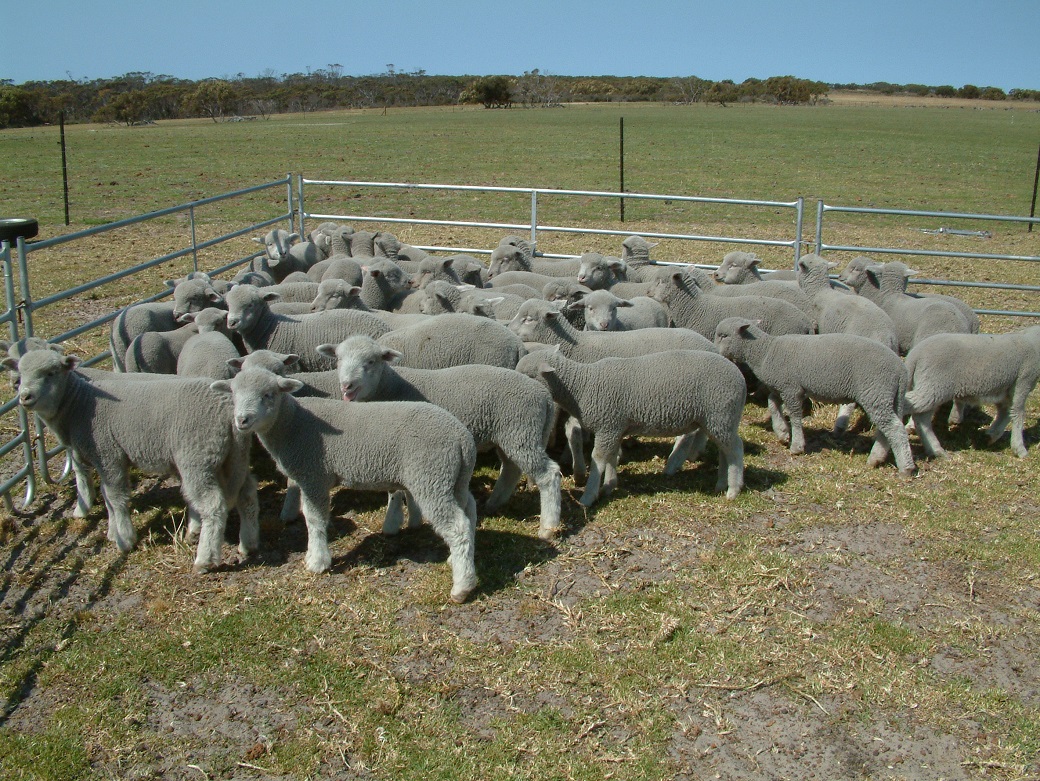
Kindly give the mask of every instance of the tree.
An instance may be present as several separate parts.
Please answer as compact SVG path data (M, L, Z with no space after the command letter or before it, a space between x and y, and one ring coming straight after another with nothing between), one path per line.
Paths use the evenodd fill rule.
M971 84L967 84L958 89L958 96L962 98L971 99L976 99L980 97L981 91L977 86Z
M203 116L209 117L216 123L226 115L234 113L238 100L238 94L230 83L224 80L210 79L199 83L197 87L189 96L189 103L194 110Z
M479 79L469 86L462 99L468 102L481 102L485 108L509 108L512 102L509 78L502 76L487 76Z
M678 94L677 102L686 105L694 104L702 100L713 82L692 75L685 77L676 77L671 80L671 85Z
M717 103L722 107L726 107L730 103L736 102L739 98L739 91L736 85L730 79L718 82L712 83L706 92L704 97L704 101L710 103Z
M0 86L0 128L33 126L40 121L34 109L30 94L26 90L11 86Z

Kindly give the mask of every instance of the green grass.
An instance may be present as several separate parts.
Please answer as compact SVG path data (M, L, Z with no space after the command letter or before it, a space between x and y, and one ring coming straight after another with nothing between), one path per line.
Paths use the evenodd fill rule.
M826 762L830 751L885 749L878 725L898 732L909 746L929 733L949 738L955 773L1004 779L1035 776L1040 726L1031 670L1040 633L1035 606L1040 573L1035 473L1037 401L1028 410L1030 458L1019 460L972 428L939 435L955 454L904 482L890 468L866 470L867 435L827 435L834 412L825 406L807 420L808 454L794 458L771 437L764 409L749 403L744 419L747 490L731 503L713 494L715 454L669 478L661 474L669 443L653 440L627 446L617 493L586 513L565 477L564 538L552 546L536 539L538 495L522 489L503 515L484 518L477 537L478 591L464 607L445 605L450 582L443 544L428 529L382 538L380 496L336 495L332 574L316 577L302 571L302 532L275 523L281 484L262 466L262 556L258 563L194 579L177 492L146 481L134 504L139 549L122 556L106 540L101 506L85 521L68 520L70 488L45 488L30 511L1 518L0 696L7 704L0 727L0 763L7 778L263 777L324 778L630 778L712 777L728 767L712 764L726 746L779 750L747 712L764 699L779 722L796 718L809 763ZM1026 213L1040 114L1029 111L841 106L802 108L609 105L548 110L338 112L232 124L182 122L150 128L68 127L74 228L115 219L295 173L316 177L615 190L618 118L625 117L626 186L634 191L777 200L806 196L850 205ZM63 231L55 128L0 132L0 150L11 173L0 182L0 210L40 217L46 236ZM33 277L47 293L169 250L185 237L183 219L149 225L112 246L107 240L35 257ZM307 207L502 220L528 206L468 195L342 194L317 194ZM721 210L631 201L626 209L633 229L712 227L770 232L786 217L765 213L754 227ZM838 224L858 240L951 246L908 226L846 219ZM544 222L584 221L617 228L615 203L577 199L545 205ZM283 192L199 215L207 231L257 218L283 206ZM39 321L71 328L86 313L113 307L126 292L102 290L76 308ZM1040 255L1039 234L1002 226L984 247ZM228 737L189 714L237 707L244 734ZM487 496L497 470L484 457L474 480L478 499ZM885 765L865 761L860 777L902 777ZM546 248L581 248L581 240L552 236ZM478 241L482 235L445 230L428 235ZM408 227L407 239L419 244L426 229ZM1019 323L989 318L987 327L1007 329ZM696 251L665 244L669 257ZM74 349L99 346L84 336Z

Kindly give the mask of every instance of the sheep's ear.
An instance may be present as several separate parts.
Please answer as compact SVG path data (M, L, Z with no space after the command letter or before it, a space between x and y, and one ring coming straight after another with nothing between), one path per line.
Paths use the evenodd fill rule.
M737 334L750 335L749 329L755 324L749 322L741 322L737 328Z
M906 268L903 273L905 277L909 278L919 273L916 269Z
M295 369L299 367L300 357L298 354L282 354L278 356L287 369Z
M336 358L336 351L337 345L327 343L318 345L315 349L321 355L332 358Z
M275 291L261 291L260 294L260 298L268 302L273 302L281 300L281 295Z
M68 371L72 371L81 363L81 359L74 355L62 355L60 361L61 365Z
M210 389L217 393L228 394L232 393L231 383L226 380L219 380L210 384ZM232 359L227 362L230 366L232 363Z
M676 271L671 274L670 277L674 282L679 283L682 281L682 276L683 276L681 271Z
M172 279L164 280L164 284L168 287L173 288L177 285L180 280Z
M361 292L361 287L355 285L351 286L347 292L347 297L351 298L360 296Z
M196 313L192 312L187 312L176 318L176 321L182 323L194 323L196 320Z
M395 363L403 357L403 353L389 348L385 348L380 355L381 360L390 364Z
M559 317L560 313L558 310L549 310L544 313L544 319L548 321L555 320Z
M503 295L499 297L490 297L484 300L486 304L493 305L500 303L506 299Z
M627 264L623 261L619 259L612 259L607 264L610 269L615 272L619 271L623 271L627 268Z
M616 305L616 306L621 307L633 307L634 303L627 299L618 299Z
M256 243L264 245L266 243L263 237L252 237L252 241L256 242Z
M883 267L879 264L873 264L864 268L864 272L871 280L875 284L879 283L880 278Z
M538 364L537 370L539 374L544 376L557 373L554 367L543 361Z
M288 235L287 240L290 245L297 241L301 238L299 233L295 232Z
M18 367L18 359L10 357L1 360L0 365L1 366L11 371L17 371Z
M442 270L446 270L451 267L453 262L450 258L446 258L441 261L440 265Z
M223 298L216 290L212 290L206 295L206 299L211 303L219 303L223 302Z
M226 361L227 366L236 374L242 370L244 358L239 357L237 358L233 358Z
M838 262L834 262L828 261L827 264L829 270L838 266Z
M277 387L283 392L292 394L304 388L305 384L301 381L293 378L280 377L277 383Z
M476 286L471 284L462 284L458 285L455 285L456 289L464 292L470 290L476 289Z
M585 304L583 300L580 299L576 301L567 301L563 305L564 311L576 311L584 308Z

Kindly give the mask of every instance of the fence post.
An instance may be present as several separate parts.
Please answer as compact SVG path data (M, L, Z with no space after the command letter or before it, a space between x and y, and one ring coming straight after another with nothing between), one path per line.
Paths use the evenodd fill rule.
M1040 185L1040 148L1038 148L1038 153L1034 179L1034 183L1030 213L1030 219L1035 218L1035 213L1037 198L1038 185ZM1033 224L1031 221L1028 226L1027 232L1032 232Z
M537 246L537 190L532 190L531 195L531 205L530 218L531 222L530 229L530 234L533 252L536 252Z
M624 118L621 116L619 124L619 176L620 180L619 189L619 193L624 193L625 189L624 178ZM625 200L622 195L620 199L620 222L624 224L625 218Z
M64 214L66 227L70 225L69 186L68 180L65 131L65 112L59 112L60 134L60 140L62 164L63 188Z

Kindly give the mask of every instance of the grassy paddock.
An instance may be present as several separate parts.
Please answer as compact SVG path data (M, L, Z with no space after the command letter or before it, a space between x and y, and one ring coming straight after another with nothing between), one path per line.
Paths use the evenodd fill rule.
M426 529L390 540L379 535L382 497L339 492L334 500L333 574L316 578L303 572L304 531L276 523L281 484L262 457L256 463L262 479L262 551L256 563L193 579L180 499L174 484L145 478L133 504L142 545L124 557L106 541L103 510L73 521L70 487L46 490L31 509L1 519L0 763L7 778L778 778L1028 778L1039 771L1040 552L1035 470L1038 403L1029 405L1028 458L1021 461L974 429L986 416L941 437L954 455L901 482L891 467L866 470L867 433L831 436L834 408L822 407L807 421L808 455L793 458L772 438L765 409L749 403L742 430L747 452L747 490L732 503L712 494L715 452L670 479L660 475L669 443L652 439L627 446L617 494L585 513L571 479L565 477L564 538L552 546L536 540L538 496L529 486L477 532L480 589L467 606L449 606L445 547ZM594 106L550 110L338 112L233 124L186 122L147 128L69 127L74 229L300 172L308 177L616 189L617 118L625 116L626 184L630 190L772 200L825 197L831 203L989 213L1027 212L1040 118L1035 110L836 105L817 108ZM35 256L36 298L183 245L187 226L177 217L89 244ZM57 130L48 128L0 132L8 174L0 184L3 212L40 217L45 236L62 231ZM1040 255L1039 234L1002 224L989 241L923 234L914 226L847 219L839 227L858 243L969 247L1025 255ZM627 229L771 234L778 215L746 220L716 210L629 202ZM363 199L357 209L421 216L511 220L509 208L478 196L381 196ZM545 207L544 221L616 226L616 203L582 200ZM499 236L487 232L409 227L394 232L410 243L492 246ZM279 192L199 216L206 232L279 209ZM119 305L131 292L105 289L37 324L58 328ZM926 270L948 276L1037 282L1030 265L993 270L937 261ZM613 239L552 236L544 251L619 250ZM724 249L663 243L663 259L716 260ZM478 502L489 494L497 469L485 457L473 482ZM307 204L313 210L354 210L352 194ZM1005 330L1021 323L987 317L987 330ZM181 272L163 267L140 287ZM99 346L85 336L75 350Z

